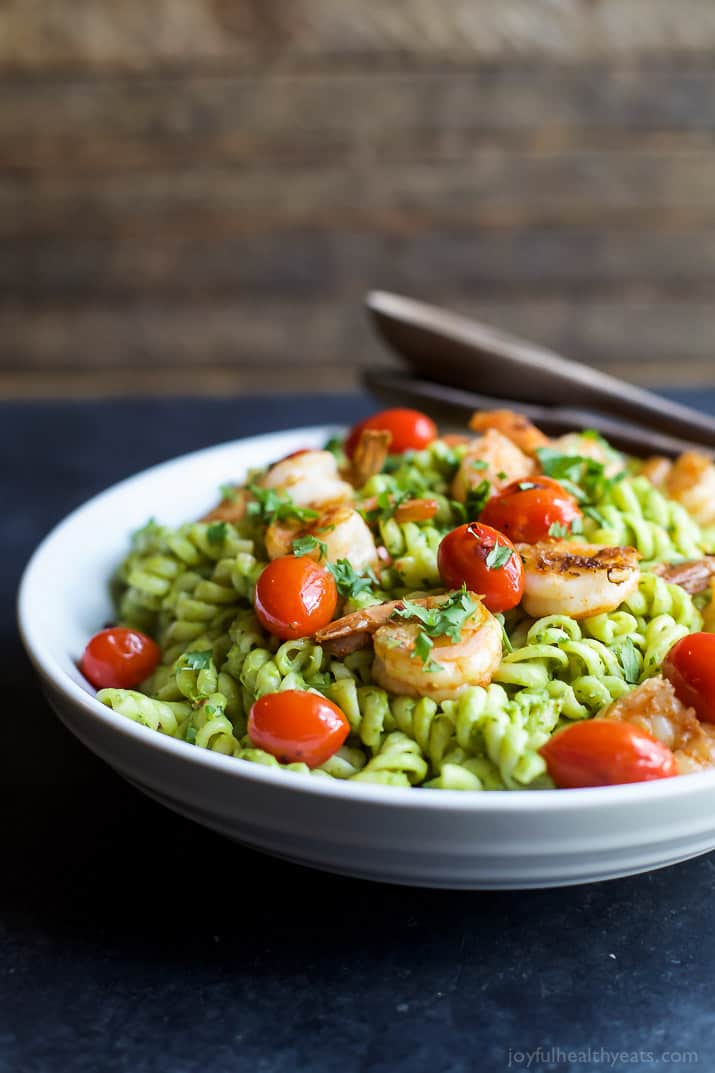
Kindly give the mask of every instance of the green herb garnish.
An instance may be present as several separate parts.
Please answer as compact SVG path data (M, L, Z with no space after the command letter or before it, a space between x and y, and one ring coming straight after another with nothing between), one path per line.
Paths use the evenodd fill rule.
M584 505L582 509L584 514L596 523L601 528L605 528L609 525L607 520L595 507L588 505Z
M247 510L248 515L263 525L269 525L275 520L284 521L295 520L303 522L315 520L319 517L319 513L312 509L297 506L288 495L269 488L263 488L255 484L250 484L249 490L254 498L248 503Z
M392 518L400 505L412 497L412 492L402 490L393 492L385 491L380 492L377 496L377 507L362 512L366 520L370 524L374 524L379 521L387 521Z
M212 650L205 651L189 652L183 654L180 658L180 663L183 668L196 671L204 670L210 667L212 659Z
M554 522L549 526L548 535L555 538L560 539L566 538L570 534L571 530L569 527L558 522Z
M475 459L470 462L470 467L476 470L484 470L488 468L487 462L481 459Z
M465 507L466 517L470 520L474 520L481 512L489 499L491 491L491 485L489 481L484 478L478 485L467 492L465 503Z
M228 483L219 484L219 494L221 495L222 501L236 502L237 498L237 490L234 484Z
M312 553L317 547L320 551L319 559L327 558L327 544L312 535L303 536L295 538L292 542L292 551L295 556L300 557Z
M347 559L340 559L335 562L327 564L327 568L334 577L339 594L343 597L348 598L355 597L364 592L368 592L379 585L378 579L370 567L364 573L358 574Z
M485 559L487 568L494 571L508 563L514 553L512 548L501 544L497 540Z
M637 683L640 675L641 667L641 657L631 638L627 636L624 641L617 647L617 655L621 666L623 670L625 680L630 684Z
M228 531L228 524L224 521L219 521L208 526L206 534L208 543L212 545L223 543L226 539Z
M467 619L471 617L479 605L470 598L464 584L461 589L453 593L441 604L428 608L406 598L401 601L403 607L395 609L392 618L415 619L420 623L421 628L415 640L415 655L423 661L423 668L426 672L441 669L441 665L433 662L430 657L433 644L432 638L444 636L455 642L460 641L463 626Z

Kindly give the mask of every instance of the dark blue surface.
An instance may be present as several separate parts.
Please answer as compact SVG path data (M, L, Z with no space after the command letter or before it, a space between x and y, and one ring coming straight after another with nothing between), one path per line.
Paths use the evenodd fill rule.
M455 1073L496 1070L671 1070L674 1064L710 1071L715 1065L711 968L715 954L712 856L649 875L586 887L540 892L472 893L401 889L314 873L240 848L158 807L123 782L65 732L43 701L16 636L12 609L19 571L40 538L62 515L101 488L147 465L221 440L296 424L356 419L371 409L368 399L340 397L0 405L3 572L0 581L5 687L0 755L3 867L0 876L0 1073L176 1073L369 1071L373 1073ZM715 392L677 395L715 412ZM696 1058L666 1061L665 1051L696 1052ZM607 1058L616 1050L629 1052L628 1060Z

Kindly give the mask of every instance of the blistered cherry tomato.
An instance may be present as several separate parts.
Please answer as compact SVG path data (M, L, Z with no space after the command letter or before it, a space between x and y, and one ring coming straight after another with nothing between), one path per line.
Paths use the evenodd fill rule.
M443 582L448 588L457 589L465 582L468 589L482 595L485 606L492 612L505 611L517 605L521 600L524 589L524 574L522 560L508 537L488 526L474 521L460 526L446 535L441 542L438 551L438 568Z
M312 768L324 763L342 745L349 733L349 723L343 712L333 703L320 695L298 690L287 690L265 695L255 702L250 711L248 723L248 734L253 744L285 763L302 762Z
M645 781L673 776L678 773L674 756L671 750L643 729L628 723L605 719L595 719L575 723L556 733L540 750L546 762L549 773L559 788L591 787Z
M254 601L257 617L266 630L284 640L294 639L310 635L330 622L336 610L338 597L335 581L331 573L309 558L289 555L274 559L262 572L257 582Z
M437 426L427 415L412 409L396 408L382 411L372 415L355 425L349 433L344 446L345 454L351 459L359 440L361 432L367 429L372 430L389 431L392 436L388 450L393 454L400 454L408 450L420 450L436 438L438 434Z
M161 655L160 649L154 640L137 630L125 627L112 627L103 630L94 635L88 643L79 664L80 672L97 688L133 688L149 676L157 666Z
M513 482L488 501L479 517L481 521L503 532L516 542L536 543L554 536L566 536L575 520L581 520L583 516L575 498L556 481L548 477L537 476ZM563 531L549 533L551 526L558 526Z
M705 633L693 633L676 642L670 650L663 663L663 674L672 684L679 699L687 706L694 708L699 719L706 722L715 723L715 634Z

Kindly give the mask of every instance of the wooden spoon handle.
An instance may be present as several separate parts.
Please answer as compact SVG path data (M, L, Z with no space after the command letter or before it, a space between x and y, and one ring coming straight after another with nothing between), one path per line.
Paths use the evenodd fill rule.
M632 425L617 418L582 409L567 407L554 407L489 396L420 379L407 374L381 368L365 369L363 380L368 389L382 401L390 405L410 405L425 410L438 419L464 424L474 409L512 408L528 417L547 434L555 436L586 428L594 428L603 434L614 447L637 456L644 456L655 453L675 457L684 451L693 450L711 454L702 444Z
M407 298L386 292L374 291L367 294L366 303L380 336L422 377L440 383L478 391L500 399L516 396L525 402L586 407L634 420L663 432L715 448L715 419L698 411L676 403L602 372L564 358L547 349L498 330L483 323Z

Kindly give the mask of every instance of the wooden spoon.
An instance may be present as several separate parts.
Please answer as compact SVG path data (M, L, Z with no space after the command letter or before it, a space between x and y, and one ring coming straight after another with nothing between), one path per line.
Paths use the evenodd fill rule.
M549 436L556 436L586 428L594 428L603 434L614 447L636 456L644 456L655 453L675 457L685 451L695 450L708 454L713 453L700 443L676 437L631 424L619 418L576 408L546 406L509 399L493 397L421 379L406 373L382 368L369 368L363 372L363 380L367 388L384 403L391 406L411 406L424 410L437 419L458 424L463 427L473 410L509 408L525 415Z
M596 410L625 417L663 433L715 448L715 419L689 407L672 402L651 392L589 367L566 359L545 348L498 330L483 323L408 298L382 291L368 293L366 303L379 334L421 377L443 384L478 391L502 400L509 397L550 406L564 404Z

